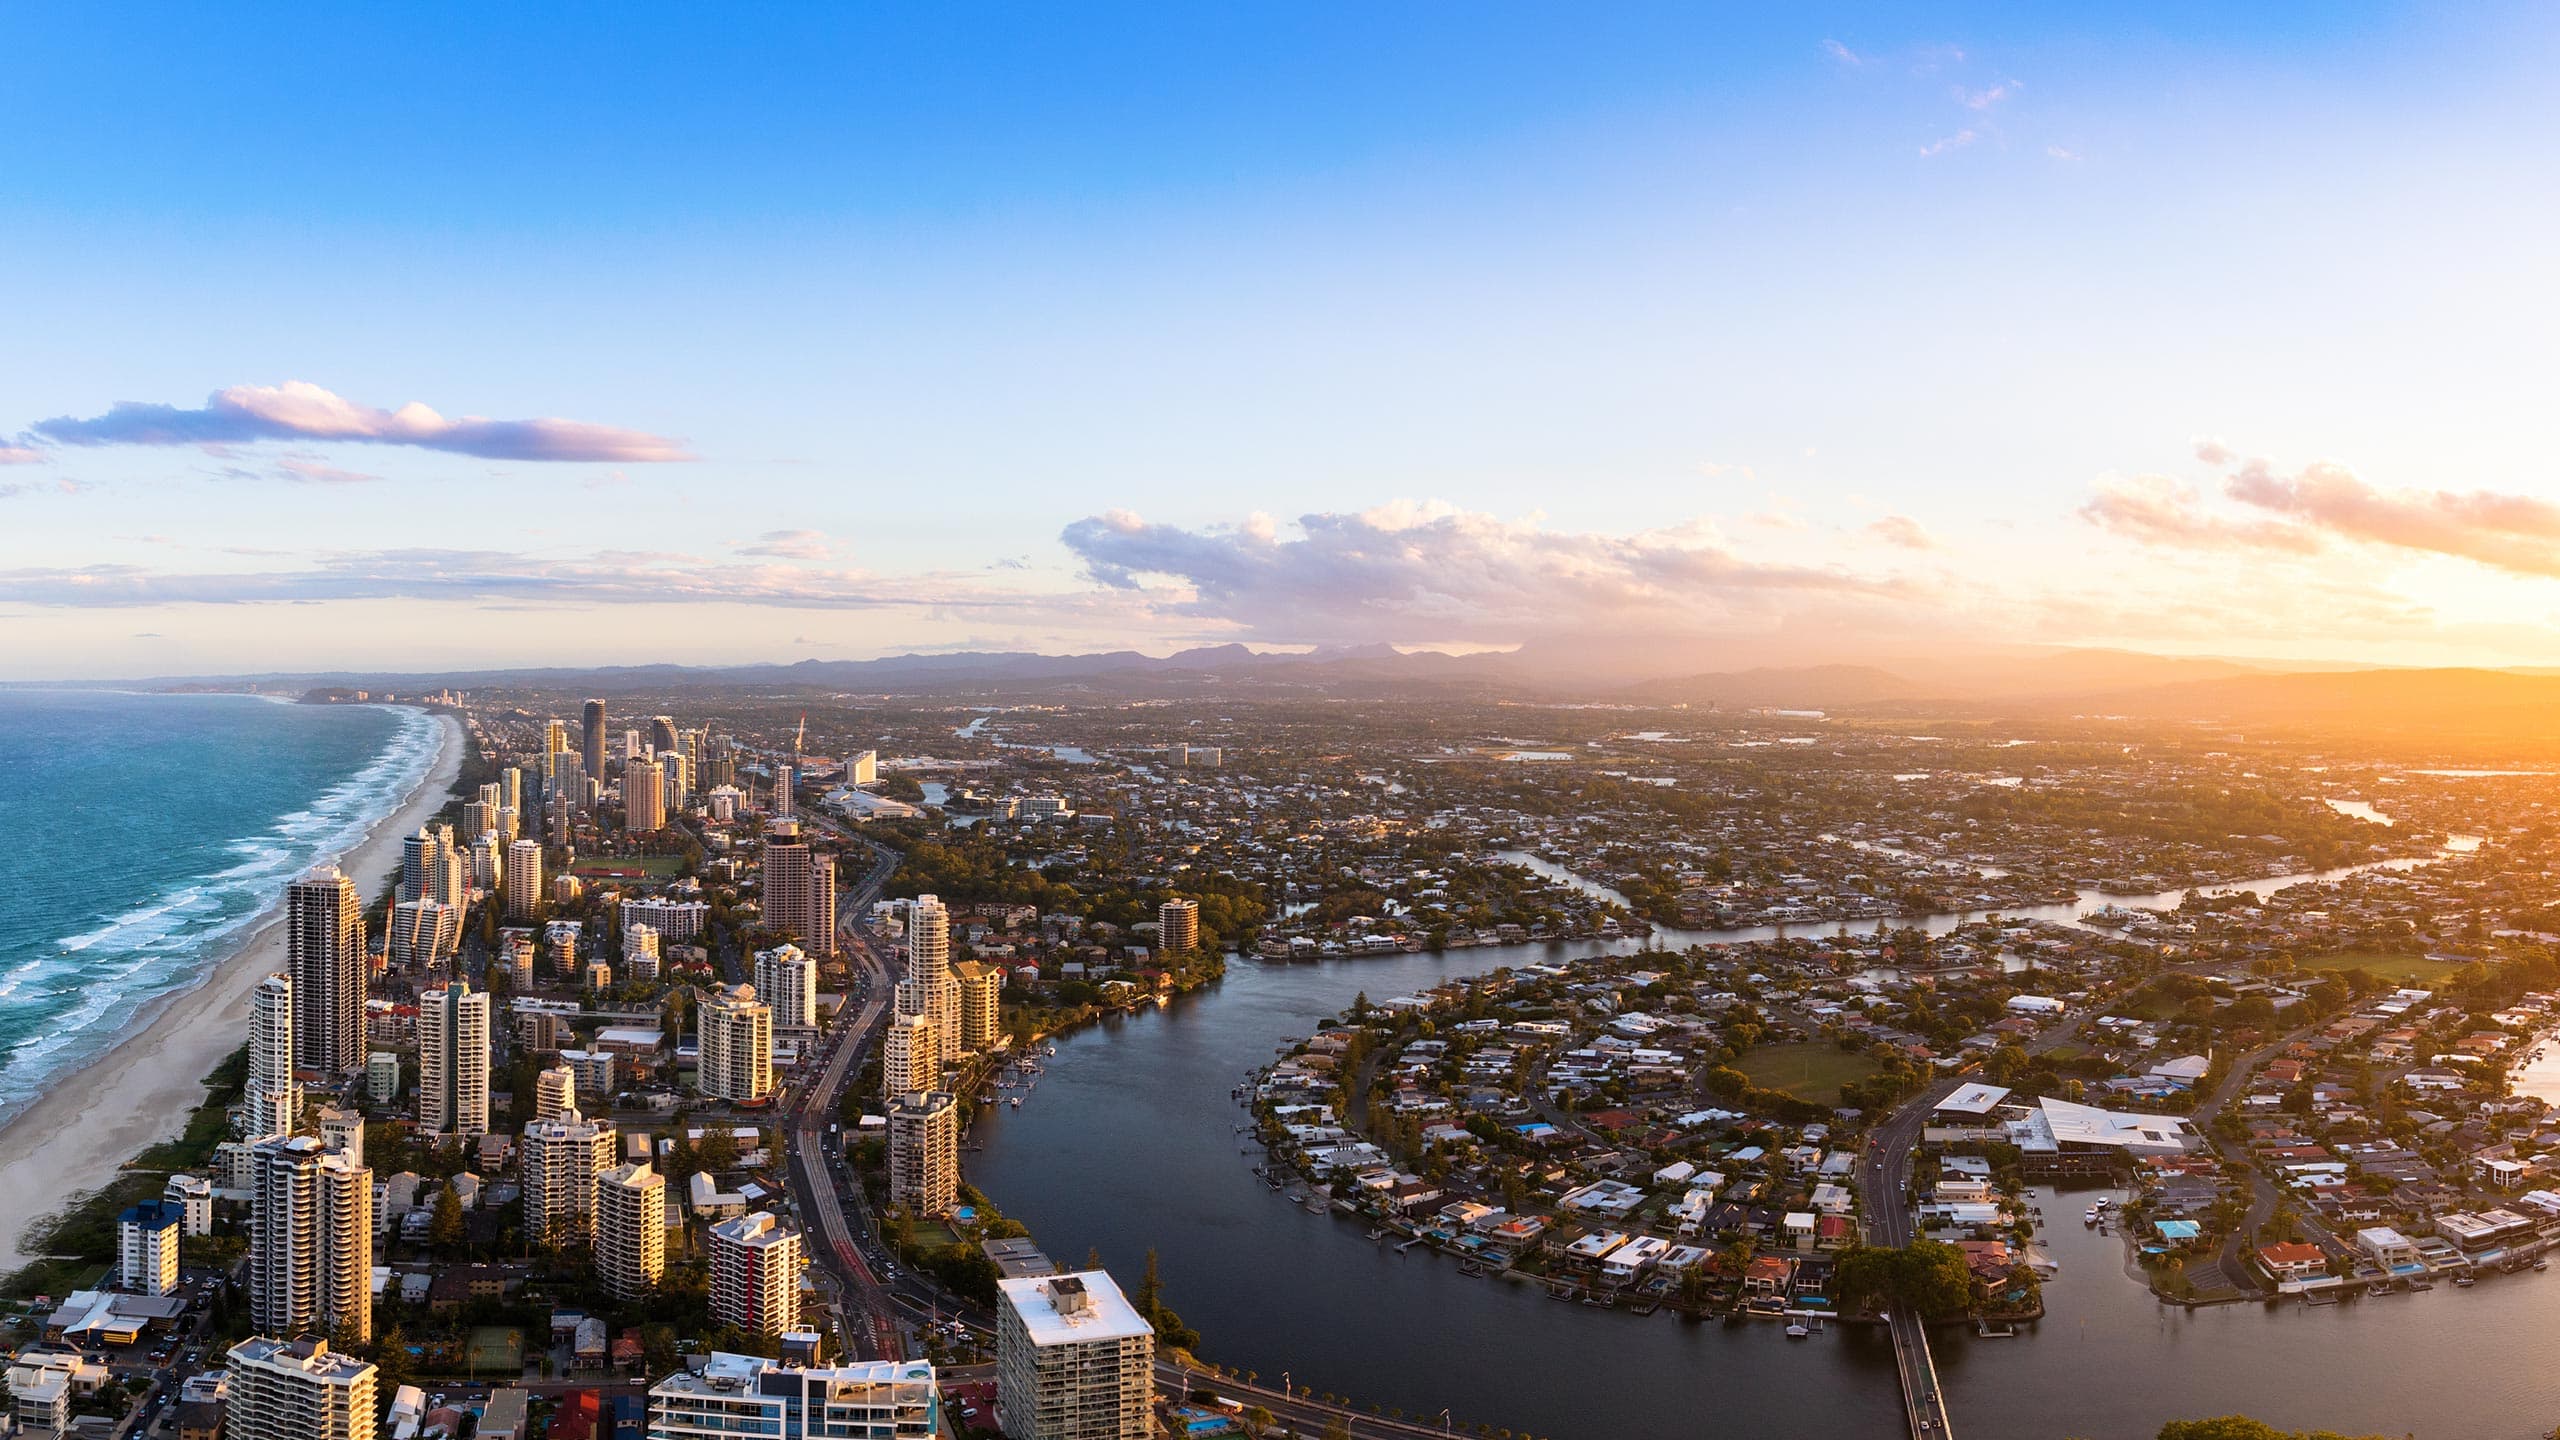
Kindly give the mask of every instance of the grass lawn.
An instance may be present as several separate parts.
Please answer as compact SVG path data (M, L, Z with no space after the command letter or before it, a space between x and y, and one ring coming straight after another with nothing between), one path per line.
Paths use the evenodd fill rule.
M1828 1043L1815 1042L1758 1047L1743 1057L1737 1066L1757 1087L1785 1092L1800 1099L1823 1104L1836 1104L1840 1085L1863 1081L1881 1073L1882 1066L1870 1055L1847 1053Z
M680 874L684 865L683 857L676 855L597 857L581 860L571 866L571 873L579 876L668 878Z
M2316 972L2336 972L2360 968L2379 978L2404 983L2420 983L2440 981L2462 969L2462 963L2430 959L2422 955L2398 954L2367 950L2352 950L2329 955L2303 958L2298 962L2302 970Z
M916 1222L913 1232L914 1240L918 1247L928 1250L960 1244L960 1236L949 1226L938 1221L925 1220Z

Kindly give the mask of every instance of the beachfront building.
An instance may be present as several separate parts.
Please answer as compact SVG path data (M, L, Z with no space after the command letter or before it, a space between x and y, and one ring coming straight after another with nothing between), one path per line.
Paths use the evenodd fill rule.
M621 1143L618 1131L610 1118L587 1119L573 1108L556 1119L534 1122L525 1129L520 1147L523 1181L523 1224L527 1237L565 1245L592 1235L597 1206L599 1179L613 1167Z
M882 1042L883 1099L891 1104L907 1094L937 1089L940 1076L940 1063L931 1026L920 1016L900 1015L892 1017Z
M368 963L362 906L352 879L335 865L318 868L289 885L287 895L287 971L293 982L294 1059L296 1067L336 1075L359 1069L364 1059Z
M646 1160L621 1165L601 1175L597 1189L594 1254L597 1275L610 1293L626 1302L640 1299L651 1293L664 1276L667 1222L665 1179Z
M337 1333L362 1341L370 1338L370 1286L374 1240L372 1172L346 1154L329 1152L321 1140L307 1136L278 1136L252 1146L250 1165L251 1197L248 1256L250 1319L253 1328L269 1334Z
M397 901L387 920L386 958L392 966L415 969L431 966L459 949L463 917L461 907L427 899Z
M183 1208L163 1200L148 1200L127 1208L117 1218L119 1287L132 1293L159 1297L173 1293L179 1285L179 1251L185 1216Z
M1154 1332L1105 1271L1089 1270L1062 1275L1000 1279L997 1337L997 1417L1008 1440L1147 1440L1152 1434Z
M697 1368L685 1369L651 1387L648 1402L649 1440L732 1440L741 1436L861 1436L871 1440L928 1440L937 1433L937 1376L930 1362L909 1360L862 1362L831 1367L806 1367L760 1357L714 1352Z
M1160 904L1158 916L1159 925L1158 946L1161 951L1170 954L1186 953L1197 950L1200 944L1199 907L1198 902L1188 899L1170 899Z
M242 1137L254 1139L294 1130L302 1107L301 1089L295 1076L294 984L290 976L281 972L269 975L251 991L247 1073L236 1130Z
M491 1052L489 997L485 992L473 992L466 981L459 980L427 990L419 997L417 1029L420 1078L418 1109L420 1127L433 1134L469 1137L487 1133L489 1126L489 1079Z
M180 1211L182 1236L201 1237L212 1234L214 1185L208 1177L180 1172L171 1175L164 1188L162 1200Z
M758 999L753 985L712 991L697 1007L697 1089L702 1095L736 1104L763 1104L773 1092L772 1057L773 1011Z
M802 1263L801 1237L795 1232L783 1229L771 1213L758 1211L713 1225L708 1232L711 1313L717 1321L751 1332L778 1335L796 1326Z
M818 1025L817 963L799 947L788 943L755 953L753 976L755 994L773 1008L773 1024L784 1029L808 1029Z
M960 1116L957 1098L950 1093L917 1091L900 1096L890 1103L888 1118L888 1159L891 1203L918 1217L948 1215L957 1204L959 1175L958 1156Z
M834 956L837 924L835 857L814 852L794 825L777 823L764 848L762 895L764 924L792 936L807 953L822 959Z
M531 919L539 913L542 901L542 845L536 840L520 839L507 846L502 878L504 912L508 919Z
M964 1049L975 1053L993 1050L1000 1035L1000 999L1005 973L998 965L972 961L954 966L959 1005L959 1040Z
M254 1337L229 1350L223 1433L230 1440L374 1440L378 1433L377 1367L354 1356L332 1352L324 1338L305 1336L291 1340Z

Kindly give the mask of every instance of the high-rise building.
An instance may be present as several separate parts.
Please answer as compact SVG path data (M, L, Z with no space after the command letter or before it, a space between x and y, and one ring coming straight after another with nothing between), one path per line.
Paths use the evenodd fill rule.
M590 779L600 779L606 775L606 708L603 699L588 699L583 705L582 755L585 772Z
M959 999L959 1033L961 1046L972 1052L985 1052L993 1049L1000 1035L1000 998L1005 976L1001 966L972 961L954 966Z
M648 1296L664 1275L666 1230L666 1181L646 1160L622 1165L603 1174L598 1183L594 1257L598 1276L610 1293L627 1302Z
M335 866L321 868L291 883L287 897L287 970L293 981L296 1066L333 1075L355 1070L364 1062L368 968L362 907L352 880Z
M856 753L847 760L845 770L845 780L848 785L859 786L874 783L878 780L878 766L876 750L866 750Z
M458 907L463 901L463 865L450 830L422 826L418 833L404 838L402 874L395 896L396 901L431 900Z
M249 1139L293 1131L302 1106L301 1089L295 1077L294 987L290 977L282 972L268 975L251 993L247 1073L238 1132Z
M772 1008L758 1000L753 985L711 991L696 1007L698 1034L697 1088L703 1096L743 1104L761 1103L772 1096Z
M649 745L653 751L660 754L678 752L681 745L676 727L671 717L662 715L652 717L649 728Z
M936 1373L930 1362L908 1360L860 1362L830 1367L807 1367L760 1357L714 1352L696 1368L683 1369L652 1387L648 1399L648 1440L734 1440L741 1436L860 1436L875 1440L928 1440L936 1434Z
M431 899L414 899L395 902L387 921L386 958L391 965L409 968L428 968L459 950L463 919L462 908Z
M547 763L549 756L570 751L565 723L555 717L546 720L545 754Z
M307 1136L282 1136L257 1142L250 1156L251 1199L248 1253L250 1320L254 1329L272 1334L341 1333L362 1341L370 1338L370 1288L374 1234L372 1172L345 1155L329 1152L320 1140Z
M377 1104L387 1105L396 1100L402 1087L402 1069L399 1056L396 1052L378 1051L369 1055L366 1068L366 1089L368 1097Z
M818 1023L817 963L798 947L788 943L755 953L753 976L756 995L772 1007L776 1027L787 1029L814 1028Z
M644 981L655 981L661 972L661 957L658 931L649 924L626 924L623 936L624 971L627 978Z
M359 1166L365 1165L365 1116L356 1110L328 1104L316 1112L316 1126L324 1150L343 1156Z
M164 1297L178 1288L180 1238L184 1230L185 1210L164 1200L148 1200L127 1208L118 1216L118 1278L122 1289L144 1295Z
M577 975L578 957L583 937L583 923L575 920L552 920L545 925L543 937L543 948L546 960L554 974L565 978Z
M554 1120L536 1121L525 1129L520 1150L523 1178L523 1223L527 1237L564 1244L584 1240L593 1233L600 1178L614 1166L621 1138L610 1118L587 1119L573 1108Z
M327 1341L314 1334L288 1340L256 1336L230 1348L223 1404L223 1434L230 1440L377 1440L379 1414L376 1366L351 1355L330 1351Z
M491 834L470 843L470 883L486 895L500 895L505 865L505 854L511 842L506 842Z
M624 811L624 826L627 831L638 833L653 832L665 828L665 778L663 769L654 761L634 760L626 763L621 779L621 795Z
M749 1332L778 1335L797 1326L801 1259L801 1236L780 1227L772 1213L757 1211L713 1225L708 1232L711 1313L716 1320Z
M431 1133L464 1137L486 1134L489 1128L489 1082L491 1047L489 996L484 992L473 992L466 981L458 980L428 989L419 997L417 1030L420 1079L418 1109L420 1126Z
M1158 949L1167 954L1182 954L1196 951L1200 947L1199 907L1196 901L1176 898L1165 901L1159 907Z
M508 766L501 771L499 782L503 807L521 813L524 807L524 771L518 766Z
M542 847L539 842L523 838L508 846L503 872L504 908L508 919L528 919L538 915L542 902Z
M941 1062L930 1023L918 1015L895 1015L882 1037L883 1100L891 1103L908 1094L935 1090L939 1084Z
M777 826L764 847L763 884L763 915L766 926L793 937L807 953L824 960L835 955L836 915L835 857L814 852L793 826Z
M960 1122L957 1098L948 1092L910 1092L890 1102L888 1116L888 1152L891 1204L903 1206L914 1216L947 1216L957 1204L959 1136Z
M1105 1272L1089 1270L1061 1275L1000 1279L997 1336L997 1418L1008 1440L1148 1440L1152 1435L1154 1331Z
M171 1175L163 1191L162 1200L180 1211L182 1236L203 1237L212 1234L213 1183L208 1177L180 1172Z
M935 895L919 895L908 907L906 942L906 975L895 991L896 1012L924 1017L935 1031L937 1054L947 1062L960 1054L960 1002L949 960L949 920L947 911Z
M787 818L796 814L796 769L790 765L777 768L772 813L777 817Z
M577 1088L574 1068L565 1063L537 1071L535 1078L534 1110L536 1122L555 1121L577 1110Z

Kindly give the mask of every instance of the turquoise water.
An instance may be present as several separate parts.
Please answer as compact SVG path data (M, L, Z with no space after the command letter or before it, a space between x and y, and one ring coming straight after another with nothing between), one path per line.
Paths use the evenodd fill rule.
M242 696L153 696L94 692L0 691L0 1119L13 1114L62 1075L110 1047L146 1001L199 983L303 869L346 852L424 776L437 753L438 723L424 711L367 706L301 706Z

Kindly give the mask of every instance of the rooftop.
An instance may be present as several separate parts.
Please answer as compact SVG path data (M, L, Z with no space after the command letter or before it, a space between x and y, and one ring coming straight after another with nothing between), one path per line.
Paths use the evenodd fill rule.
M1135 1310L1106 1271L1086 1270L1058 1276L1003 1279L998 1282L1003 1301L1019 1316L1034 1345L1093 1342L1153 1335L1152 1326Z

